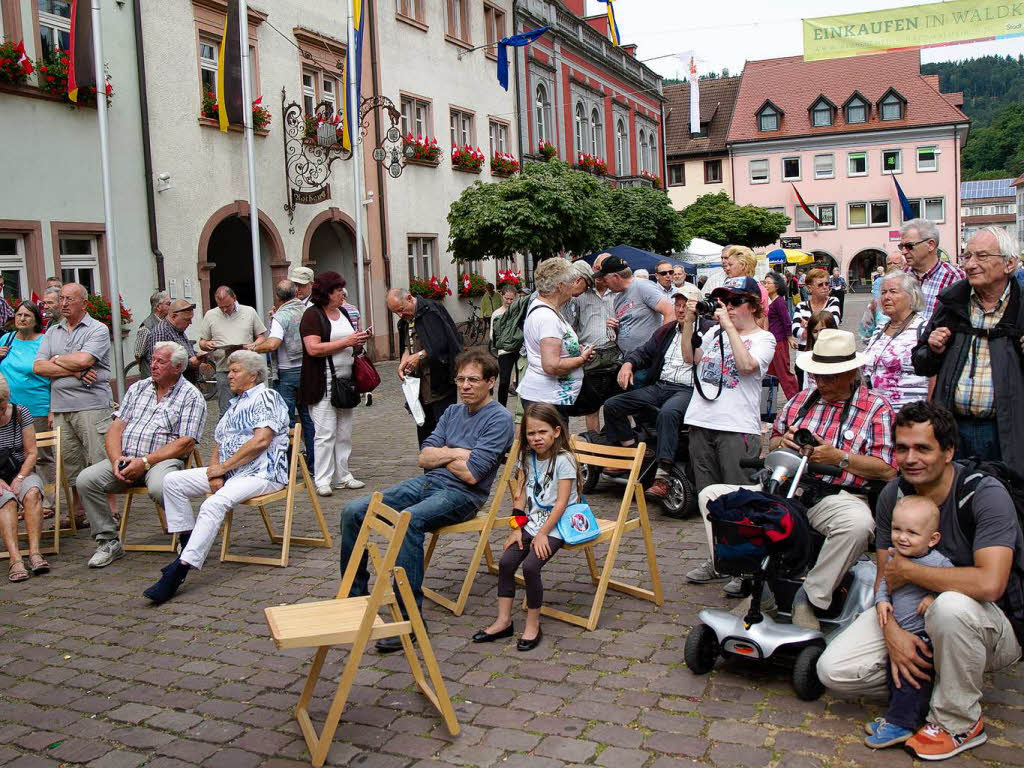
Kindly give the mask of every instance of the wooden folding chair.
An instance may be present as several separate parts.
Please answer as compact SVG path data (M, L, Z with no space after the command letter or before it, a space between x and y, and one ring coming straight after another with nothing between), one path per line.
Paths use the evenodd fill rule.
M597 588L589 614L585 617L543 605L542 614L591 630L596 629L608 588L662 605L663 596L653 540L643 489L637 481L645 451L644 442L631 448L593 444L571 437L571 443L579 463L603 468L626 469L630 474L616 520L597 518L600 534L595 540L579 545L564 545L563 551L584 550L592 582ZM622 537L625 533L638 529L642 530L652 588L646 589L619 581L611 578ZM594 546L608 542L608 551L599 571L593 550ZM637 516L628 516L634 499L637 507ZM517 575L517 581L522 584L522 577Z
M253 497L241 503L241 506L256 507L259 511L263 522L272 543L281 544L281 553L279 557L248 556L229 554L233 510L228 511L224 521L220 561L225 562L236 562L287 567L291 544L331 548L332 540L302 452L301 424L297 424L289 430L291 453L289 464L288 483L282 490ZM313 508L315 518L321 533L321 538L291 536L296 490L305 488ZM276 533L266 510L267 505L281 500L285 501L283 529L281 534ZM302 482L297 481L299 469L302 475Z
M69 532L73 533L77 530L74 523L73 514L69 528L61 529L61 513L62 509L60 497L63 489L65 505L70 509L72 505L72 497L63 472L60 437L61 433L59 427L51 431L41 432L36 433L36 440L37 448L53 448L55 467L55 481L52 489L55 503L52 536L52 544L40 549L41 554L59 554L60 546L60 536L62 532ZM0 553L0 560L9 559L9 555L4 548ZM27 531L18 531L19 539L27 539ZM28 555L28 549L19 550L21 555ZM48 485L43 492L51 490Z
M444 535L470 533L478 533L479 537L470 561L457 599L454 601L427 587L423 587L424 596L452 611L455 616L461 616L477 574L481 558L485 558L488 570L492 573L497 573L498 569L490 547L489 538L496 524L507 524L509 517L497 517L506 490L510 485L511 473L519 453L519 441L517 437L508 453L504 468L498 480L497 490L486 515L478 516L465 522L442 527L431 533L424 559L424 572L429 565L439 538Z
M146 485L129 487L125 492L125 499L120 522L119 537L123 547L127 551L176 552L178 547L178 533L169 534L167 530L167 522L162 504L154 503L163 534L171 536L169 544L129 544L127 540L127 527L133 500L135 496L148 493ZM185 469L203 466L197 446L192 452L187 458L184 467Z
M382 504L382 495L378 492L373 495L335 599L265 608L265 614L276 649L317 648L308 676L294 712L311 754L313 767L320 768L324 763L368 643L379 638L399 636L415 682L442 716L450 735L458 735L459 726L424 625L403 567L394 566L412 516L409 512L397 512ZM322 730L318 735L310 717L308 709L330 645L352 645ZM369 596L348 597L363 553L368 553L375 573L375 584ZM384 556L370 538L371 532L381 536L388 542ZM394 580L409 619L403 619L392 585ZM415 636L426 670L425 675L409 635ZM384 605L390 610L391 622L385 622L377 613Z

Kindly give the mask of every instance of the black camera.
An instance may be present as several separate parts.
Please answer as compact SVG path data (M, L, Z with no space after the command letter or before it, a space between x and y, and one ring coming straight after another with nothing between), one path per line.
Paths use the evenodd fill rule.
M696 301L695 310L698 315L706 317L714 317L715 313L718 309L718 305L716 301L708 299Z

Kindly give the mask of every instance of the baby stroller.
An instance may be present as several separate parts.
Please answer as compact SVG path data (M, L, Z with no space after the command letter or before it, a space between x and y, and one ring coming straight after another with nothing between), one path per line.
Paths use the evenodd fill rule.
M699 615L701 623L692 629L685 644L684 659L694 674L708 674L722 655L791 666L794 690L802 700L815 700L824 692L815 668L828 640L872 606L875 566L867 557L855 563L833 595L829 609L820 615L821 632L790 624L792 601L808 568L814 563L825 538L808 525L804 506L795 498L806 471L818 475L837 474L842 470L832 465L808 464L808 459L785 448L772 451L765 460L744 461L744 466L763 468L762 493L743 489L721 497L709 504L709 518L713 532L716 569L721 573L742 578L751 601L748 612L741 618L723 610L704 609ZM777 619L762 612L763 588L767 584L778 604ZM794 438L799 446L815 445L814 437L806 430L799 430ZM779 492L787 487L788 491L784 497Z

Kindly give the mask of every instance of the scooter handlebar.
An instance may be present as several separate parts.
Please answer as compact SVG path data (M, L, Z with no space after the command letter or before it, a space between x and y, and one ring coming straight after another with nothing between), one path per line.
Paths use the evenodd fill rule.
M838 466L818 463L807 463L805 473L817 475L839 476L844 470ZM765 460L759 458L755 459L740 459L740 467L746 469L763 469Z

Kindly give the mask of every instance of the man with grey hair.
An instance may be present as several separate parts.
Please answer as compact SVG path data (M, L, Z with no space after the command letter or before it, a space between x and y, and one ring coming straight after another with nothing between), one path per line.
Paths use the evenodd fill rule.
M157 342L151 358L151 377L137 381L128 389L103 440L107 458L81 471L76 486L86 512L97 547L88 565L94 568L104 567L125 554L107 502L107 494L123 493L127 488L144 485L153 501L162 505L164 481L168 474L180 470L201 438L207 414L206 401L198 390L182 376L188 362L188 354L180 344L172 341Z
M80 473L86 466L102 461L104 454L103 440L110 424L112 397L110 378L111 337L108 328L86 312L87 291L81 284L67 283L60 290L60 322L49 327L36 354L33 373L51 379L51 411L54 415L54 427L62 430L61 450L65 476L73 487Z
M313 270L307 267L298 266L289 269L287 278L295 287L295 298L302 302L305 307L309 307L311 303L311 287L315 276Z
M60 318L59 305L59 301L60 287L54 287L45 289L41 301L41 309L43 317L43 330L48 329L51 324L58 322Z
M157 291L150 296L151 312L142 322L137 332L134 354L139 369L140 377L145 378L150 374L148 361L146 357L147 344L151 333L159 322L166 318L171 304L171 299L169 293L165 291Z
M1015 468L1024 466L1024 368L1021 353L1024 342L1024 306L1021 289L1014 276L1018 261L1018 243L1005 229L990 226L978 230L968 241L960 260L968 276L941 293L936 308L913 353L914 370L920 376L936 376L931 400L951 410L956 418L959 436L956 457L964 459L973 456L1002 461Z
M164 486L164 502L168 531L180 533L181 555L163 569L161 579L145 591L144 595L158 605L172 598L192 567L200 570L228 512L239 503L255 496L281 490L288 482L288 433L290 420L286 405L280 393L266 387L267 369L264 355L248 350L238 350L228 357L228 382L233 395L228 408L217 424L214 436L216 445L208 466L174 472L167 477ZM190 498L206 496L196 516L192 508Z
M201 350L214 353L213 358L216 364L216 375L218 386L218 397L221 417L226 412L231 395L227 378L228 358L232 352L241 348L250 349L266 335L266 327L254 308L239 303L232 288L222 285L215 290L214 299L217 307L206 312L200 325L199 344Z
M946 262L939 258L939 230L933 222L923 218L915 218L904 223L900 230L901 236L897 247L906 259L907 271L914 275L920 281L925 300L925 306L921 314L927 323L935 309L939 294L954 283L964 278L964 271L957 266Z

